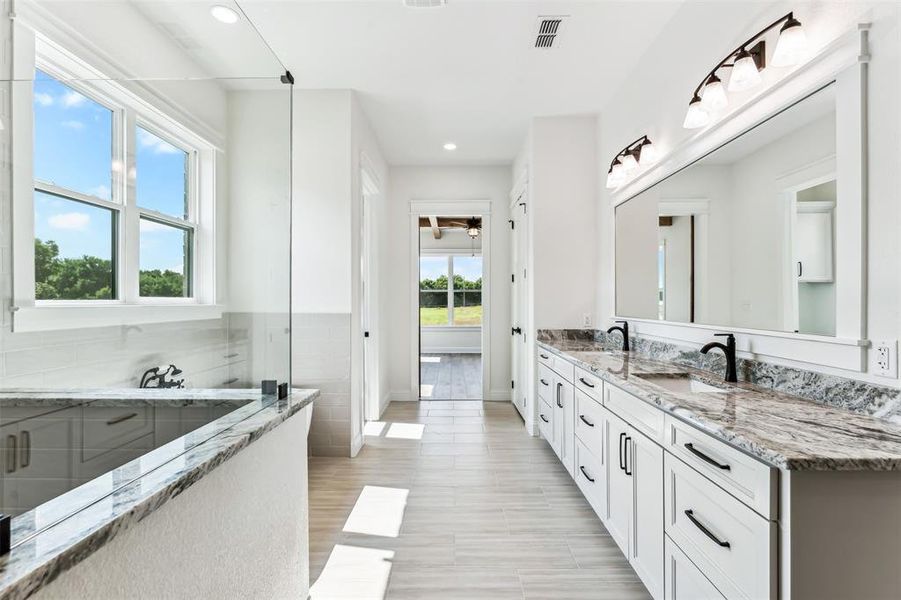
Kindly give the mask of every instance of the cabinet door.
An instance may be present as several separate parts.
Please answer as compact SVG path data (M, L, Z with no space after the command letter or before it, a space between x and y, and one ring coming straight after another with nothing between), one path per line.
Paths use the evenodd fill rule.
M795 250L798 263L798 280L802 282L827 282L833 280L833 247L832 214L830 210L820 212L801 212L797 213L796 246Z
M632 517L630 525L630 562L654 598L663 598L664 493L663 484L663 450L648 438L630 427L624 460L626 468L632 479Z
M558 456L572 477L574 475L575 463L575 392L573 384L558 376L555 379L555 393L554 402L555 420L554 424L558 435Z
M628 475L624 460L626 440L630 430L626 423L605 409L606 417L606 451L608 470L608 514L606 522L606 526L611 535L625 555L630 557L629 546L629 533L632 510L632 478Z
M665 538L665 600L724 600L724 597L671 539Z

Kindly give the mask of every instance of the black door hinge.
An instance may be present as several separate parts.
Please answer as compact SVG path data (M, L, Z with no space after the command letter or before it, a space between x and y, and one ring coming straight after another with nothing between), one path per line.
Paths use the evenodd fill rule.
M511 219L512 220L508 220L509 224L511 225L511 229L515 230L515 221Z
M515 274L511 274L511 283L515 283Z
M515 389L515 381L513 380L511 380L511 389Z
M294 78L290 71L286 71L280 78L281 83L286 84L293 85L295 82Z

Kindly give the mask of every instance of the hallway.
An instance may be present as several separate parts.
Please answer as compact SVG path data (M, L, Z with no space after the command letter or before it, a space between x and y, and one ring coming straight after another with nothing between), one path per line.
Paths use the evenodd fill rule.
M480 400L483 394L482 383L482 356L478 353L457 353L453 354L423 353L420 357L420 395L422 400Z
M310 457L310 504L311 598L468 599L645 599L648 594L545 440L528 436L516 411L509 403L435 401L392 403L381 422L367 424L366 445L356 459Z

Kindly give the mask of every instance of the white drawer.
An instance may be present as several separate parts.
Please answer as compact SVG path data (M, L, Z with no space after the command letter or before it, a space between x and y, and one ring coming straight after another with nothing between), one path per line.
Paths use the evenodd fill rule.
M767 465L671 416L666 414L666 449L769 520L776 520L778 516L777 469Z
M640 431L656 442L662 444L664 440L665 422L665 413L649 404L610 384L605 382L604 387L605 396L604 405L636 429Z
M688 558L668 536L664 536L665 579L664 590L664 600L724 600L724 597L715 587Z
M603 461L603 432L604 428L603 421L603 408L600 403L577 389L575 393L575 435L596 458Z
M87 406L83 408L82 419L83 434L82 441L82 461L88 461L110 450L117 449L154 432L153 408L149 406L136 404L135 406L117 407L101 407Z
M665 532L726 598L770 599L776 597L776 524L765 519L727 493L672 455L665 452Z
M537 359L540 364L544 364L549 367L553 367L554 359L555 355L551 352L541 347L536 348Z
M587 450L584 444L580 440L576 440L575 451L575 467L573 476L578 486L598 516L602 519L605 512L606 488L605 481L606 472L598 458L591 452Z
M547 404L542 401L538 402L538 426L540 435L553 447L554 443L553 411Z
M572 383L574 379L574 365L567 360L554 353L539 347L536 350L539 365L544 365L551 369L568 381Z
M600 378L588 371L579 367L575 367L575 387L594 398L600 403L602 400L602 396L603 382Z
M554 375L550 368L542 364L538 364L538 379L536 383L536 392L539 397L549 404L552 402L553 394L552 388Z

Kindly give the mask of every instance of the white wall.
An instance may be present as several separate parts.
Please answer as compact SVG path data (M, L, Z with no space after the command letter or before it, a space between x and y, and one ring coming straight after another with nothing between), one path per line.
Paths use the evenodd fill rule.
M381 260L384 305L388 312L388 374L392 400L410 400L411 356L418 349L410 347L412 312L415 308L410 306L410 287L419 274L410 272L410 201L415 200L432 200L446 202L458 200L487 200L491 202L490 271L492 279L490 305L490 399L509 399L510 373L510 306L509 285L505 285L510 272L510 246L508 218L508 196L511 186L510 167L391 167L391 188L387 226L387 252Z
M859 2L813 2L801 4L784 2L733 2L725 3L685 3L650 48L646 50L632 77L626 81L613 99L601 108L598 180L604 182L608 161L624 144L647 133L663 155L697 133L680 127L691 91L724 50L732 48L767 23L792 10L804 25L812 54L844 33L854 35L858 21L871 21L868 114L869 205L868 332L869 339L897 339L901 333L899 318L901 314L901 272L897 269L901 255L897 234L901 215L897 192L901 187L899 118L901 101L899 90L899 6L895 3ZM597 299L599 313L608 319L614 312L614 289L613 214L610 191L602 193L598 219L600 276ZM822 368L828 371L898 386L899 381ZM784 75L786 70L768 69L763 72L765 85L770 85ZM730 110L743 104L751 94L730 95ZM678 58L672 53L678 47Z

